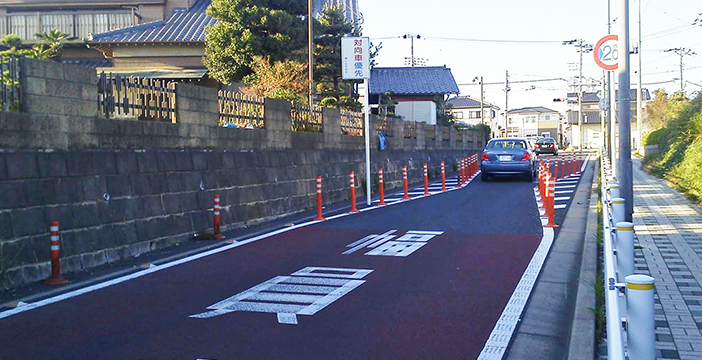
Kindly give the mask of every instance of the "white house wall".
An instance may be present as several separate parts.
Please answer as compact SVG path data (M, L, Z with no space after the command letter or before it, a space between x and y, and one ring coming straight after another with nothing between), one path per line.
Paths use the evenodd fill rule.
M396 115L401 116L404 120L411 121L424 122L431 125L436 125L436 104L432 101L400 101L396 106L395 111Z

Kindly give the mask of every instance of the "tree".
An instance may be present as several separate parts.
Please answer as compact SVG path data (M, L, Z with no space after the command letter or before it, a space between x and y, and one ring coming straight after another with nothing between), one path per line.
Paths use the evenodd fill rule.
M40 59L56 59L60 54L65 41L69 39L69 35L58 30L54 29L44 33L36 33L35 36L39 39L39 43L34 45L30 48L22 48L22 42L20 37L15 34L8 34L0 38L1 43L11 48L0 53L0 56L5 57L11 55L24 56L24 57Z
M659 89L654 92L654 100L648 102L646 108L647 116L645 117L647 120L647 132L661 128L665 125L665 117L668 104L668 97L666 93L663 89Z
M453 114L451 113L452 105L445 102L443 95L436 95L433 100L436 104L436 110L437 124L445 126L455 126L456 122Z
M307 1L303 0L213 0L206 13L219 21L207 29L204 62L212 78L226 84L238 81L251 74L255 56L268 56L273 63L280 61L302 59L306 42L306 23Z
M269 57L255 56L252 66L253 73L245 77L244 81L251 85L241 90L246 94L281 99L296 102L304 103L308 100L306 94L308 85L307 74L307 65L303 63L290 60L274 62L272 65Z
M342 81L341 54L341 39L346 35L353 33L353 25L345 20L344 14L340 6L333 6L326 3L318 19L317 29L315 39L315 69L314 73L317 84L316 89L322 99L319 104L326 107L341 108L360 110L361 106L352 90L353 82Z

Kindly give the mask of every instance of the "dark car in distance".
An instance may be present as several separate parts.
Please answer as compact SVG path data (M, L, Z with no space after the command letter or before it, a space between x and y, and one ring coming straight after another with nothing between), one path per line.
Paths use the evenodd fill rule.
M482 152L480 161L481 177L482 181L487 181L489 177L494 175L503 176L524 176L527 181L533 181L537 170L536 157L528 141L522 138L497 138L489 141Z
M558 155L558 146L554 138L539 138L534 145L534 150L537 155L547 154Z

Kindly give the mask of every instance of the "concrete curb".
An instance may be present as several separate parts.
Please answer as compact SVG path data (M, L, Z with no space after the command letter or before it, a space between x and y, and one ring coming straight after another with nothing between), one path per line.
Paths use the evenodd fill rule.
M597 205L598 201L597 190L599 183L593 179L585 233L578 287L574 314L569 343L568 360L592 360L595 355L595 318L590 309L595 309L596 305L595 291L592 285L596 280L597 264L598 259L597 248L597 238L598 218ZM597 160L595 169L600 168Z
M586 235L589 213L589 205L592 199L592 182L597 161L591 160L582 176L560 230L551 248L523 313L517 330L504 359L516 360L549 359L565 359L570 351L571 337L579 338L573 344L584 342L576 348L586 360L594 359L594 315L587 309L588 303L584 301L577 302L579 297L590 298L587 293L579 293L583 287L591 287L586 280L584 284L581 278L584 264L592 263L596 264L596 260L587 259L590 247L586 246ZM575 319L582 321L577 328L573 328ZM590 316L591 329L587 329L587 316ZM594 308L594 292L591 296Z

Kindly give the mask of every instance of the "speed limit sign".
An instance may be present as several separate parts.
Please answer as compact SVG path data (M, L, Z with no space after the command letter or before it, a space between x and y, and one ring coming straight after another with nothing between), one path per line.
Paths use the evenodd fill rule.
M600 68L607 70L616 70L618 67L618 58L619 54L618 45L618 35L608 35L599 40L594 49L594 55L595 61Z

